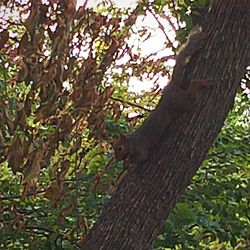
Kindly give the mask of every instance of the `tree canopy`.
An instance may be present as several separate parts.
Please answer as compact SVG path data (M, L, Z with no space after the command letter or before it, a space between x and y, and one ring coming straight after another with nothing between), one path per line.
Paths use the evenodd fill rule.
M86 0L77 10L75 1L28 1L8 0L1 3L0 58L0 214L0 248L7 249L79 249L84 245L87 235L124 176L123 163L115 161L112 146L113 138L120 133L126 133L137 128L158 102L162 91L159 81L169 81L173 70L172 61L179 47L171 34L175 34L180 46L186 41L189 32L199 19L209 1L140 1L135 9L125 9L119 8L109 1L104 1L94 7L89 7ZM247 94L250 75L246 74L238 91L234 107L227 119L221 132L187 190L171 213L155 243L155 249L246 249L250 246L248 237L249 227L249 123L249 98ZM141 48L143 43L151 40L154 28L136 25L139 19L143 22L149 16L155 21L158 30L165 36L164 53L157 51L145 55ZM152 82L152 88L136 93L131 87L133 80L138 85L148 81Z

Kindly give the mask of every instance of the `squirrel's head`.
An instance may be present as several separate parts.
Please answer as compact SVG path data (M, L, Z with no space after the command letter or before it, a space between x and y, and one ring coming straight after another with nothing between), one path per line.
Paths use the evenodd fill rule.
M124 134L120 134L116 136L113 141L113 146L116 160L120 161L121 160L125 160L123 159L127 158L128 154L126 143L126 136Z

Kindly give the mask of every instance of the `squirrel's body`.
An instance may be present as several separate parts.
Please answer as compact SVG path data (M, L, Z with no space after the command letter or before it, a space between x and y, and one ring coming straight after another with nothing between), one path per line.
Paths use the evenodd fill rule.
M186 111L191 109L195 105L199 89L201 85L206 85L206 81L193 81L190 83L184 83L184 75L186 66L196 51L202 48L202 40L204 40L204 34L201 33L201 29L199 28L190 36L186 44L180 51L176 59L176 64L171 81L163 90L163 94L155 110L151 112L149 116L144 121L142 125L133 133L125 135L120 135L117 140L114 141L115 156L117 160L125 160L129 162L130 165L139 164L145 161L154 147L169 125L176 120L179 115ZM190 84L186 89L183 89L183 84Z

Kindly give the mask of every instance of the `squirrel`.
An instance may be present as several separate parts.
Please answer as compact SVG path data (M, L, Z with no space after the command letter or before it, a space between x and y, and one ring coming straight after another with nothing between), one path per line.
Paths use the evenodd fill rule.
M184 112L193 108L197 102L198 94L200 87L209 85L209 80L194 80L190 82L188 87L184 89L186 83L184 79L186 67L195 53L203 47L203 43L205 36L202 31L201 27L197 26L190 34L187 43L182 46L176 58L176 65L174 69L172 78L169 84L163 89L163 93L157 106L144 121L141 126L134 132L126 135L122 134L118 135L118 137L114 139L113 144L115 157L117 161L124 160L124 168L126 169L132 165L137 165L146 161L150 153L169 125L173 122Z

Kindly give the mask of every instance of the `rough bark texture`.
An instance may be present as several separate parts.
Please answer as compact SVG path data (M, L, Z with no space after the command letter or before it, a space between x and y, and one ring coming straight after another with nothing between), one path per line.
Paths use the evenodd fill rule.
M150 249L155 238L159 232L164 221L180 196L181 196L204 159L208 150L218 134L232 106L240 80L244 73L246 66L250 64L250 31L249 27L250 21L250 0L233 0L221 1L214 1L213 7L210 12L207 27L208 36L206 45L196 60L190 63L188 75L192 79L203 79L212 78L216 80L214 88L202 91L200 102L195 108L178 119L168 130L157 147L152 153L152 157L142 166L143 170L138 176L130 170L120 184L110 203L103 209L102 213L88 237L84 249L93 250L123 250L143 250Z

